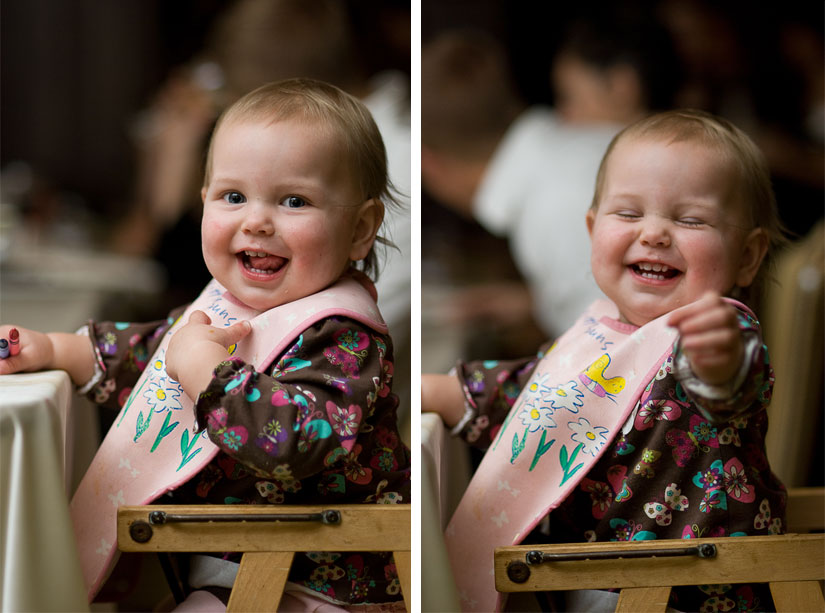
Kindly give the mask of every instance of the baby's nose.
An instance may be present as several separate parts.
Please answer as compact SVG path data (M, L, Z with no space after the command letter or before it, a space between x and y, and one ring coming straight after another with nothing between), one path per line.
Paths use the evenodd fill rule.
M259 201L251 201L247 206L245 212L246 214L242 224L242 228L244 232L255 234L272 234L274 231L274 222L267 206Z
M656 218L646 218L643 223L640 235L640 242L645 245L656 247L667 247L671 245L671 240L667 224L664 220Z

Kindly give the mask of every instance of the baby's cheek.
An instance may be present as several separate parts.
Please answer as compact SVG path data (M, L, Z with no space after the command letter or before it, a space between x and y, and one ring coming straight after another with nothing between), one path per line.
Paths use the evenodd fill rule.
M202 227L202 242L204 250L215 250L219 248L226 248L233 232L227 223L219 221L219 218L209 217L205 217Z

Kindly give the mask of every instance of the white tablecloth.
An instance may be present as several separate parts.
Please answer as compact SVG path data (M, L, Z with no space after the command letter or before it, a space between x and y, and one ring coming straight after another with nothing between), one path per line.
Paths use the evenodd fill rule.
M76 545L68 510L68 489L70 481L71 420L67 419L73 392L69 377L62 370L37 373L0 376L0 552L0 607L4 612L89 611L78 562Z
M427 563L421 563L421 612L459 611L459 601L443 538L443 532L468 483L470 474L469 457L466 444L461 440L450 436L438 414L424 412L421 416L421 559Z

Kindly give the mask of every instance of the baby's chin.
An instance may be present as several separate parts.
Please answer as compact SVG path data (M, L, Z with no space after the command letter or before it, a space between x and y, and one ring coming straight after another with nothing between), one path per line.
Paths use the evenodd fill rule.
M639 327L641 327L654 320L670 312L673 309L661 308L623 308L619 307L619 320L626 323Z
M267 290L263 288L252 288L230 281L226 284L219 278L215 279L225 288L227 293L231 300L255 311L263 312L282 305L294 299L281 289L275 289Z
M236 293L232 288L226 287L230 294L239 302L254 310L261 312L276 308L296 301L316 293L324 288L305 287L297 288L280 288L269 291L255 289L251 291L247 288L240 288Z

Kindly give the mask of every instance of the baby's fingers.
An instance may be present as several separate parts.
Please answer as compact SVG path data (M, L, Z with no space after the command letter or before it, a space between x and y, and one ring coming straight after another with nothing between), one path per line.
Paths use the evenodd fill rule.
M245 320L231 325L223 330L224 336L224 345L228 347L231 345L236 343L248 335L252 330L252 326L250 322Z
M25 367L23 358L20 355L12 357L8 357L0 359L0 375L11 374L23 371Z
M720 306L725 304L718 293L710 291L706 293L699 299L689 304L679 308L670 313L667 319L667 324L674 327L681 329L684 322L688 321Z
M188 323L206 324L207 325L211 324L211 319L207 314L200 310L194 310L191 314L189 318Z
M719 384L730 380L738 369L742 361L744 348L738 329L722 328L717 328L694 334L683 335L680 340L681 350L687 356L692 370L701 380L711 384Z
M22 372L31 372L41 370L45 367L44 360L40 358L38 352L27 350L16 355L0 359L0 375L17 373Z
M735 365L737 364L731 358L730 354L726 352L705 352L691 357L691 369L699 378L711 384L722 383L731 379L736 370Z
M30 372L40 370L47 367L52 356L53 347L45 334L19 327L0 326L0 338L6 340L5 352L5 357L0 358L0 375L22 372ZM16 330L17 334L12 334L12 330ZM12 348L12 341L16 342Z
M716 328L705 331L689 334L683 334L680 341L681 347L691 358L704 354L738 350L740 342L738 330L726 328Z
M704 309L699 310L690 317L680 320L676 326L682 336L698 334L717 330L738 331L738 323L735 309L731 306L723 302Z

